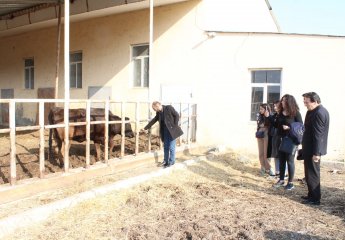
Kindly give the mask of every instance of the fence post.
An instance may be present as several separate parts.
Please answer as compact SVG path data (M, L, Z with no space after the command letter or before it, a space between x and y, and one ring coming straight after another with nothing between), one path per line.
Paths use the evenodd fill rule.
M16 139L16 135L15 116L15 102L14 100L10 100L9 105L9 117L10 137L10 145L11 143L10 150L10 184L12 185L16 184Z
M151 128L149 128L148 131L148 152L151 152L152 145L151 140L152 135L151 132ZM150 102L148 102L148 118L150 122L151 119L151 113Z
M121 102L121 158L125 157L124 156L125 150L125 120L126 122L125 117L125 103L123 102Z
M139 102L136 102L136 107L135 114L136 124L135 122L136 126L135 141L135 155L138 155L139 151L139 135L140 131L139 126L140 122L139 124Z
M182 130L183 126L182 117L183 116L182 113L183 113L182 108L183 106L181 101L179 104L180 108L179 109L179 124ZM181 137L184 137L182 136L181 136L179 137L178 137L177 141L177 145L180 146L181 146ZM183 143L183 138L182 141Z
M87 100L86 103L86 168L89 168L90 166L90 133L91 125L90 127L91 115L90 117L91 111L91 105L90 100Z
M109 145L109 126L109 100L108 98L105 102L105 123L104 140L104 157L105 163L108 163L109 155L108 147Z
M40 132L40 142L39 149L40 147L39 158L39 164L40 174L40 178L44 178L45 164L45 159L44 150L45 146L44 131L45 122L44 121L44 100L40 100L39 103L39 122Z
M67 173L69 170L69 150L70 146L69 135L69 102L70 101L66 100L64 106L64 122L65 126L64 131L65 135L64 140L64 171Z
M191 115L192 113L191 122L191 142L196 142L196 138L197 124L197 106L196 104L192 104L192 108Z
M191 105L192 104L188 103L188 116L187 131L187 143L188 147L190 144L191 128L191 123L192 119L191 112Z

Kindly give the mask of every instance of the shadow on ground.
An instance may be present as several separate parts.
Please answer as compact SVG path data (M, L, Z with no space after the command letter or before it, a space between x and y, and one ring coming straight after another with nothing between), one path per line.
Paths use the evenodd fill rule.
M277 240L275 239L284 240L329 240L329 238L325 238L317 236L310 235L306 234L293 232L289 231L279 231L269 230L271 231L267 231L263 234L265 235L265 239L270 240Z

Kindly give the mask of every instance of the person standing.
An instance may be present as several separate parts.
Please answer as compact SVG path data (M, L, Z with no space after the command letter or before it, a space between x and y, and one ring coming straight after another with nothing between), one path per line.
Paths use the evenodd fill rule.
M305 177L308 189L308 196L302 196L303 202L301 203L306 204L319 205L321 197L320 174L320 166L321 156L327 154L327 144L330 118L327 109L321 105L321 100L318 94L314 92L309 92L302 95L304 99L304 104L307 108L307 112L305 118L305 124L304 122L305 130L302 142L302 149L304 161L304 165Z
M289 137L290 124L294 122L298 122L303 123L301 115L299 111L299 108L294 97L286 93L281 99L279 107L280 111L277 117L276 123L276 127L278 131L278 135L281 139L284 137ZM285 176L286 162L288 167L288 182L285 186L285 190L292 190L294 187L293 182L295 170L295 165L294 161L295 155L297 148L297 144L291 154L289 153L283 152L279 150L278 153L279 158L280 174L279 180L274 185L274 187L279 187L284 186L284 174Z
M153 109L156 113L156 115L143 129L147 130L153 126L157 121L160 123L160 137L164 144L164 156L163 167L167 167L171 166L175 164L175 153L176 139L182 135L183 133L182 129L178 126L179 120L179 115L177 111L170 105L162 105L159 101L155 101L151 104Z
M278 115L279 115L279 107L280 101L278 100L273 103L274 108L274 112L271 116L270 114L270 123L271 121L269 133L270 133L272 139L271 144L271 158L275 159L274 160L275 166L275 174L278 178L280 172L278 150L280 143L281 140L277 133L277 128L275 127Z
M270 113L270 107L266 103L260 104L258 116L257 114L257 132L262 133L258 135L257 134L258 152L261 169L260 171L261 175L268 174L273 175L268 157L268 147L269 149L268 142L268 131L270 123L269 119Z

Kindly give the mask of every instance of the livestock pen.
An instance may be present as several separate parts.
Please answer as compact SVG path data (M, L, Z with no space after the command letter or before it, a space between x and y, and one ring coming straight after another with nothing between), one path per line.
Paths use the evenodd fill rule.
M16 140L21 132L37 131L39 140L38 156L39 168L38 178L46 178L46 156L51 157L47 153L45 137L46 132L55 128L65 128L65 135L68 135L69 127L78 126L85 126L86 135L85 154L85 162L83 167L84 171L90 168L90 158L91 146L90 133L91 125L96 124L104 124L105 128L104 135L104 163L108 164L109 160L108 143L108 130L109 124L122 124L121 133L119 159L124 158L125 154L125 124L130 123L134 128L135 137L133 154L134 158L141 153L139 143L139 138L141 126L149 121L152 111L150 102L121 102L110 100L92 100L70 99L67 105L63 99L1 99L0 103L8 105L8 126L3 125L0 131L0 135L7 135L9 139L9 179L8 181L10 185L15 185L17 181L17 159ZM197 115L195 103L168 103L174 105L180 115L180 123L184 133L179 142L180 146L188 147L191 143L196 141L196 125ZM64 117L64 122L61 124L50 125L46 123L45 116L47 116L47 110L46 106L50 104L66 105L70 110L72 104L83 105L86 110L86 122L70 122L68 115ZM18 126L18 120L16 114L16 106L23 103L38 104L37 118L34 124L30 125ZM90 121L90 114L91 107L96 104L104 106L104 121ZM159 137L149 131L148 135L145 153L152 153L151 139L155 138L159 148L153 150L160 150L161 144ZM109 110L114 109L114 105L117 106L116 110L121 117L121 121L109 121ZM70 172L70 156L67 149L64 159L64 173ZM129 114L133 117L126 121L125 117ZM69 140L67 137L65 144L69 144Z

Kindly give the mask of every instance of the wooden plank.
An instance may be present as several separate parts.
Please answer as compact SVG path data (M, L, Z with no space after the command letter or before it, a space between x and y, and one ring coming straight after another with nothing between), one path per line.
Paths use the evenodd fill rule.
M10 135L10 184L12 185L16 184L16 140L15 121L15 101L10 101L9 106L9 115Z
M55 176L47 175L45 179L40 179L36 178L28 180L21 180L17 185L12 187L5 190L0 190L0 204L2 204L29 197L42 192L54 190L59 189L64 189L71 186L82 183L88 180L95 179L95 178L105 176L134 168L144 164L149 164L154 161L152 157L133 161L123 161L115 160L117 161L112 161L108 164L105 164L101 167L97 166L97 167L92 166L87 170L80 169L79 171L74 169L73 171L77 171L76 173L72 173L72 169L69 174L55 174Z
M122 119L121 128L121 151L120 155L122 159L123 158L125 154L125 103L123 102L121 102L121 121Z
M44 149L45 145L44 134L44 125L45 121L44 106L44 102L40 102L39 105L39 117L40 133L39 158L39 164L40 174L40 178L44 178L45 164L45 158Z
M109 144L109 100L106 100L105 105L105 128L104 135L104 157L105 163L108 163L109 155L108 150Z
M151 133L151 129L152 128L148 129L148 151L150 152L152 147L151 144L152 144L151 141L151 136L152 138ZM150 103L148 103L148 114L149 114L148 118L150 119L151 110Z
M66 174L69 170L69 143L70 145L69 137L69 127L65 127L64 129L65 129L64 147L64 170ZM64 110L64 122L65 126L69 126L69 101L65 101Z
M135 130L136 128L135 137L135 155L138 155L139 151L139 135L140 131L139 126L140 122L139 119L140 121L139 112L139 102L136 102L135 107Z
M58 173L46 175L44 179L32 178L33 179L22 180L18 181L18 184L14 186L9 186L7 183L0 187L0 205L28 197L47 191L70 187L76 184L84 183L85 181L99 177L105 176L118 173L122 171L127 171L134 168L145 165L156 165L155 160L156 156L163 156L163 151L152 153L147 153L134 157L130 156L129 158L109 160L109 164L104 164L96 166L92 166L86 170L83 168L71 170L69 174ZM176 151L177 157L185 151L185 148L177 148Z
M9 133L10 131L9 127L8 129L0 129L0 133Z
M187 140L186 140L187 142L185 143L190 144L191 128L191 120L192 122L191 115L191 107L189 103L188 106L188 116L187 131Z
M41 128L38 126L25 126L21 127L16 127L15 130L18 131L34 130L38 130Z
M86 124L87 122L86 129L86 168L89 168L90 166L90 135L91 127L90 123L91 119L90 113L91 109L91 102L88 100L86 103Z

